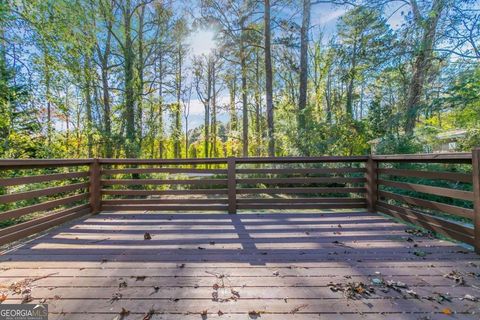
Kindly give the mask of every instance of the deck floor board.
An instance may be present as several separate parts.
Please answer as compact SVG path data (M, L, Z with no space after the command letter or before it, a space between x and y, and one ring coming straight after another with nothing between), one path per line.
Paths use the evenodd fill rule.
M6 303L21 303L25 294L14 294L15 287L30 293L33 302L49 303L50 319L140 319L152 309L154 313L150 319L294 319L479 319L480 302L464 299L466 295L480 299L480 257L467 248L451 242L404 232L408 227L379 215L362 212L280 213L243 213L234 215L199 213L104 212L98 215L83 218L53 229L49 232L2 254L0 258L0 291L7 295ZM347 299L342 292L331 291L332 282L338 287L361 282L375 291L369 294L359 294L353 299ZM372 284L372 279L405 283L406 288L394 289ZM445 276L452 271L463 280L458 282ZM126 317L119 315L123 307L130 312ZM147 231L152 240L143 239Z

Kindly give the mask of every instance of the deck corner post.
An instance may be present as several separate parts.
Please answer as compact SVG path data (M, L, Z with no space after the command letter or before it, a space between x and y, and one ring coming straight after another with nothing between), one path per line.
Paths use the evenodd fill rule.
M472 178L474 198L473 204L474 208L474 216L473 220L474 230L474 245L476 253L480 253L480 147L475 147L472 152Z
M376 212L376 206L378 198L378 194L377 175L378 162L372 158L370 154L366 163L366 174L367 204L367 208L370 213Z
M236 161L235 157L228 157L227 162L227 168L228 190L228 213L231 214L235 214L237 210L236 201Z
M101 169L99 159L94 158L90 165L89 188L90 198L91 214L98 214L101 210L101 184L100 180L101 174Z

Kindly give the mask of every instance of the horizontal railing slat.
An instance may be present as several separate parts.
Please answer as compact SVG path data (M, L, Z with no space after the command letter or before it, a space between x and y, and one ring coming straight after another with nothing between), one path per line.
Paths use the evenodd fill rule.
M85 189L89 187L89 183L87 181L82 183L77 183L61 186L35 190L18 193L13 194L1 195L0 198L0 204L10 203L17 201L26 200L43 196L47 196L65 192L69 192L74 191L81 189Z
M302 163L341 162L365 162L368 160L368 156L321 156L319 157L251 157L235 158L235 163Z
M393 187L402 189L435 195L442 196L470 201L473 201L473 194L471 191L467 191L437 187L432 186L394 181L379 179L377 184L381 185Z
M89 193L83 193L81 194L75 195L46 202L41 203L29 206L11 210L0 213L0 221L2 221L13 218L17 218L27 214L48 210L62 205L66 205L74 202L86 199L89 197Z
M473 243L473 229L468 227L441 219L418 211L397 206L386 203L380 200L377 204L379 211L411 223L418 224L425 228L447 236L451 238L471 244Z
M105 205L101 208L106 211L120 211L124 210L129 211L172 211L191 210L200 211L198 210L219 211L223 211L227 210L228 206L226 205L215 205L210 204L206 205L147 205Z
M358 178L331 177L330 177L320 177L316 178L252 178L236 179L237 184L270 184L303 184L326 183L362 183L366 182L366 178L362 177Z
M12 186L26 184L45 182L63 180L79 178L88 177L90 172L76 172L64 173L50 174L34 176L30 176L10 178L0 179L0 186Z
M319 194L332 193L366 193L366 188L362 187L325 187L319 188L311 187L309 188L267 188L263 189L259 188L240 188L236 190L237 194L302 194L315 193Z
M383 162L423 162L440 163L444 162L469 163L471 164L472 157L472 153L438 153L434 154L408 154L386 155L372 155L372 159L376 161Z
M0 230L0 238L10 233L33 226L37 224L45 222L56 219L60 217L81 211L90 210L90 204L84 204L76 206L66 209L38 218L21 223L1 229Z
M227 164L227 158L201 158L179 159L108 159L102 158L98 160L100 164L110 164L114 165L125 164L144 165L165 164L194 164L198 165L207 164Z
M48 167L57 167L82 166L91 164L93 161L93 159L50 159L46 160L40 159L0 159L0 170L21 169L35 168Z
M217 174L226 174L228 170L224 169L208 169L186 168L128 168L124 169L104 169L100 172L104 175L127 174L136 174L159 173L169 173L171 174L186 173Z
M229 190L225 189L201 189L179 190L120 190L106 189L102 189L100 193L107 195L113 195L136 196L141 196L164 195L197 195L218 194L227 194Z
M50 219L40 220L42 219L37 219L19 224L22 228L15 231L10 232L6 229L2 230L8 232L4 235L0 237L0 245L6 244L14 241L19 240L37 233L57 226L61 224L87 214L91 211L89 206L87 207L68 214L64 212L57 214L52 215L52 217L49 216Z
M111 199L102 201L102 205L121 205L130 204L134 205L145 204L210 204L227 203L228 198L207 199L191 199L179 198L177 199Z
M256 204L258 203L250 204L238 204L237 207L239 209L286 209L284 210L293 209L357 209L366 208L366 203L358 202L360 203L333 203L325 204L319 203L311 204L313 203L295 204L297 203L291 204Z
M473 219L473 215L474 213L472 209L465 208L433 201L402 195L384 191L379 191L379 196L399 201L402 201L409 204L423 207L429 209L435 210L463 217Z
M450 172L439 172L427 171L404 169L390 169L382 168L377 170L379 174L391 175L405 177L411 177L431 179L438 180L446 180L463 182L468 183L472 183L472 176L469 174Z
M349 203L366 202L366 198L351 198L339 197L337 198L285 198L281 199L277 198L245 198L237 199L237 203L243 204L244 203L281 203L279 204L286 203L344 203Z
M236 172L238 174L327 174L350 173L362 173L366 172L366 168L356 168L347 167L343 168L276 168L270 169L266 168L250 169L237 169Z
M227 179L201 179L195 180L177 179L179 180L170 179L164 180L166 179L108 179L104 180L101 180L101 185L105 186L120 185L227 185Z

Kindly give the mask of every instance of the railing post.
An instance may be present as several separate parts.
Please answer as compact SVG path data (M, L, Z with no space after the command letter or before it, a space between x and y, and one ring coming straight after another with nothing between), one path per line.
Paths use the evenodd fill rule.
M367 170L366 174L367 204L367 208L369 212L376 212L376 205L378 197L377 174L378 162L373 159L371 154L367 161L366 166L366 170Z
M90 165L90 172L89 181L90 185L89 187L90 199L91 213L96 214L100 212L101 208L101 188L100 183L101 169L100 164L98 159L93 159L93 161Z
M473 202L474 210L474 216L473 220L474 228L474 245L476 253L480 253L480 148L474 148L472 152L472 168L473 188L474 198Z
M235 157L228 157L227 162L227 168L228 190L228 210L229 214L235 214L237 209L236 206L236 161Z

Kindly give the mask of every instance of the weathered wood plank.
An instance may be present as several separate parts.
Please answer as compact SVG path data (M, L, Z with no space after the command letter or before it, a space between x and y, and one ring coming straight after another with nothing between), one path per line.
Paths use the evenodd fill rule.
M366 168L340 167L338 168L271 168L241 169L237 169L237 174L336 174L343 173L341 174L348 173L362 173L366 172Z
M81 194L75 195L62 198L29 206L16 209L9 210L4 212L0 214L0 221L2 221L13 218L17 218L22 216L28 214L41 211L49 210L60 206L69 204L89 198L89 193L83 193Z
M190 185L218 185L227 186L227 179L173 179L105 179L100 181L103 186L124 185L183 185L181 184Z
M462 182L467 183L472 183L472 175L463 173L452 172L440 171L427 171L417 170L403 169L385 168L381 168L377 170L379 174L391 175L395 176L408 177L412 177L429 179L438 180L446 180Z
M342 194L353 193L366 193L366 188L360 187L324 187L322 188L318 187L314 187L306 188L301 187L297 188L237 188L237 194L302 194L300 193L306 194L310 193L317 194L321 194L338 193Z
M380 201L378 203L379 211L393 216L414 224L418 224L425 228L442 234L453 239L472 244L473 242L473 229L429 215L422 213L418 211L393 205Z
M378 184L402 189L424 193L447 197L460 199L470 201L474 201L473 192L469 191L460 190L424 185L412 183L408 183L402 182L379 179Z
M102 189L100 193L107 195L114 195L135 196L139 196L162 195L197 195L218 194L226 194L228 193L227 189L198 189L176 190L122 190Z
M394 193L385 191L380 191L379 195L387 199L391 199L395 200L409 204L423 207L429 209L440 211L454 215L472 219L473 217L473 210L471 209L446 204L434 201L427 200Z
M75 179L81 178L88 177L89 173L86 171L82 171L80 172L59 173L53 174L49 174L34 176L26 176L22 177L8 178L0 179L0 186L12 186L25 184L45 182L62 180Z
M366 208L367 206L366 201L361 201L354 203L302 203L304 204L296 203L289 203L281 204L269 203L267 204L257 203L254 200L250 203L246 203L238 204L237 207L239 209L281 209L285 210L300 209L351 209Z
M17 193L4 195L0 195L0 204L10 203L23 200L26 200L38 197L52 195L60 193L64 193L78 190L82 189L86 189L90 186L88 182L83 182L81 183L76 183L62 186L40 189L36 190Z
M327 183L365 183L366 179L363 177L358 178L348 177L307 177L305 178L248 178L238 179L235 181L239 184L265 184L269 185L280 184L304 184Z
M227 169L210 169L188 168L126 168L124 169L103 169L101 173L104 175L130 174L139 174L158 173L181 174L190 174L194 173L207 174L227 174Z

